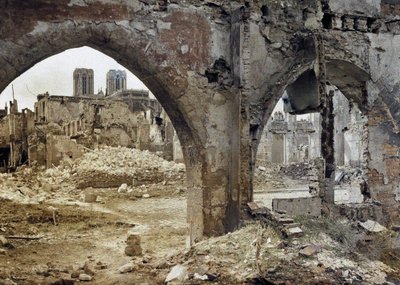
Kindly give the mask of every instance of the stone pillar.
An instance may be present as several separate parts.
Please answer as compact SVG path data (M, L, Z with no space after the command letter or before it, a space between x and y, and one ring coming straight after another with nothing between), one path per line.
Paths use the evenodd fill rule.
M150 146L150 124L144 122L139 126L138 131L138 148L141 150L148 150Z
M252 170L255 166L255 159L251 156L253 156L253 150L251 142L250 133L250 126L248 117L248 113L245 108L242 108L240 120L241 139L240 144L240 191L241 193L240 198L240 202L242 209L245 209L247 203L253 201L252 174Z
M322 155L325 160L325 177L330 179L335 170L334 140L334 118L333 101L334 91L330 90L326 97L325 105L322 110L321 115L321 126L322 130L321 135L321 151Z
M234 230L239 226L240 214L239 184L240 174L240 134L239 121L240 99L237 93L232 92L221 93L217 91L213 96L212 101L218 104L211 104L208 109L208 117L205 126L207 133L206 141L193 146L182 144L187 170L188 192L188 214L187 219L189 231L189 238L188 242L190 245L201 239L203 235L208 236L220 235Z

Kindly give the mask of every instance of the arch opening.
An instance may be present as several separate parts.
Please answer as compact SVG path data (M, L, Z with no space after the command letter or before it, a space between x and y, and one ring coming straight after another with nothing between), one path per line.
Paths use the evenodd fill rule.
M306 214L321 215L321 201L318 196L329 196L324 198L336 205L356 203L362 203L371 197L368 186L368 170L366 166L368 162L368 142L366 138L368 134L368 126L366 83L369 79L368 74L360 68L346 62L332 60L327 63L327 98L331 96L332 112L329 119L334 127L331 132L332 138L331 144L333 165L332 176L327 171L331 166L324 163L325 152L324 138L326 132L322 123L323 110L318 92L318 80L311 69L304 72L288 84L284 93L273 110L258 142L254 182L254 199L263 200L268 207L294 214ZM333 179L332 189L326 190L321 183L328 178Z
M184 160L179 141L170 119L158 101L146 90L128 90L129 78L119 79L121 84L115 92L106 96L101 88L95 95L83 91L95 90L96 70L77 72L71 72L67 78L53 79L58 82L69 81L69 96L43 93L50 78L46 77L32 112L25 109L19 113L17 101L22 107L19 94L15 94L11 105L1 118L15 127L15 139L7 144L12 145L11 156L1 154L2 162L8 164L14 158L15 167L19 165L16 153L22 158L27 154L31 165L20 167L14 174L4 174L2 178L12 189L13 177L21 184L21 192L32 191L26 202L35 204L41 196L40 205L29 207L22 206L17 215L33 215L32 222L39 232L46 230L60 236L68 228L69 241L75 246L66 246L63 255L78 260L85 259L87 240L74 240L74 235L84 230L98 246L90 251L103 256L108 247L117 253L109 253L108 260L118 260L123 252L130 256L157 250L155 255L160 258L172 249L185 247L187 234L185 173ZM123 248L119 245L122 236L141 236L141 244ZM57 208L49 217L47 213L38 214L49 206ZM14 207L12 202L6 202L2 210ZM55 249L45 247L41 248L43 255ZM64 204L70 202L82 205L74 208ZM36 93L34 86L28 82L28 90ZM78 76L92 81L76 80ZM83 254L70 254L77 249ZM92 208L89 214L85 207ZM46 171L40 165L48 166ZM5 190L2 195L11 194ZM14 197L19 202L22 197ZM165 237L160 242L159 235ZM97 280L101 283L101 273ZM160 157L178 162L167 161ZM89 68L91 66L74 66Z

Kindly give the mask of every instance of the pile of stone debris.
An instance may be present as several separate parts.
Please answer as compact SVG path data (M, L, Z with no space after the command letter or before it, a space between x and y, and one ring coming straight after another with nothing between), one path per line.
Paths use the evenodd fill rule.
M294 220L283 213L277 213L255 203L250 203L249 208L250 213L260 222L249 222L246 226L239 230L221 237L212 238L198 243L189 251L170 258L166 262L171 265L176 265L171 270L170 274L176 276L172 281L199 280L217 281L222 280L231 284L295 284L392 284L388 276L398 272L398 268L388 266L381 261L369 259L365 256L354 251L350 251L348 246L340 240L337 231L341 227L347 230L350 226L343 222L332 221L334 228L322 221L318 221L319 228L312 228L308 221ZM364 226L356 230L364 232L368 229ZM342 233L348 235L348 231Z
M118 187L124 183L135 186L147 184L159 183L165 181L173 181L185 179L185 168L184 164L167 161L153 153L146 151L142 151L135 149L120 147L112 147L106 146L86 153L82 158L75 161L72 166L73 171L77 173L76 180L78 188L93 187L99 187L103 188L110 187Z
M185 178L185 168L184 164L167 161L156 155L150 152L120 147L105 147L89 151L81 158L75 161L69 160L65 160L58 166L47 169L39 166L34 166L30 167L26 166L21 167L14 173L10 173L0 174L0 199L12 200L21 203L40 203L55 196L61 188L64 194L76 194L77 190L90 187L95 188L117 188L124 184L132 186L139 186L149 184L162 183L167 184L168 182L181 181Z

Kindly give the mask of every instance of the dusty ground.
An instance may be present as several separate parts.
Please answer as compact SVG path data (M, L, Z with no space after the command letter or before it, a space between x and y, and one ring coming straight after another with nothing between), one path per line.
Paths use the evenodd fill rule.
M146 182L138 182L119 193L118 187L100 188L87 187L82 189L79 183L79 174L76 170L84 164L93 177L99 177L110 168L115 168L114 162L97 157L97 166L91 167L87 161L98 155L93 153L76 164L72 163L48 170L37 168L22 168L17 173L0 176L0 235L7 238L7 243L0 245L0 284L162 284L173 266L181 263L187 270L187 279L182 284L211 284L204 278L213 279L215 284L399 284L399 255L390 248L377 247L373 257L359 251L356 244L366 235L351 223L323 220L319 223L302 217L297 220L302 226L305 234L301 237L285 238L275 225L253 220L247 221L239 231L221 237L206 239L188 250L186 246L186 203L183 172L181 166L162 162L164 166L156 171L157 175L146 174ZM138 257L127 257L124 252L126 239L131 234L140 234L143 255ZM135 156L143 155L141 165L132 164L136 172L145 172L154 169L155 158L147 153L141 154L135 152ZM370 241L376 239L380 245L399 237L397 233L372 235L363 246L367 253L374 243ZM300 250L311 243L320 249L309 257L299 255ZM128 263L132 264L133 272L122 274L117 269ZM75 273L86 273L92 277L92 281L78 281ZM122 158L132 159L126 149L108 150L120 153ZM97 195L96 202L84 203L88 193ZM116 174L126 178L128 174L120 170L111 178L116 181ZM148 177L155 177L156 183L150 183ZM131 168L127 167L126 172L132 172Z

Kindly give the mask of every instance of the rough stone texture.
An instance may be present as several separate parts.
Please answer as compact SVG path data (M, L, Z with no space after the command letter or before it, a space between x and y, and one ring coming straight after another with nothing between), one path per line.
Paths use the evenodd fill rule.
M289 198L285 199L281 198L277 199L277 198L272 200L272 207L274 211L280 212L284 212L290 215L308 215L318 217L321 215L321 199L318 197L311 197L309 198Z
M313 0L299 1L288 0L276 2L242 1L189 1L159 5L153 2L133 0L128 2L103 0L81 1L57 1L39 0L34 2L3 1L0 5L0 87L4 87L16 77L42 59L69 48L85 45L95 48L113 57L142 80L158 98L174 125L182 145L187 170L188 192L188 223L191 243L204 235L216 235L235 229L239 223L240 206L252 199L252 176L257 145L265 125L277 101L285 89L306 71L315 70L319 78L325 78L360 106L369 119L368 126L369 153L365 154L369 177L369 189L374 199L382 201L393 220L399 217L399 203L395 201L395 188L399 183L400 166L398 152L400 141L398 130L400 123L400 85L398 48L400 41L398 17L400 13L400 5L383 0L349 1L345 0L317 1ZM322 65L326 65L326 74L318 74ZM325 52L321 58L321 47Z
M126 240L127 245L125 249L125 254L128 256L138 256L142 255L141 240L140 236L138 235L129 235L127 241Z

